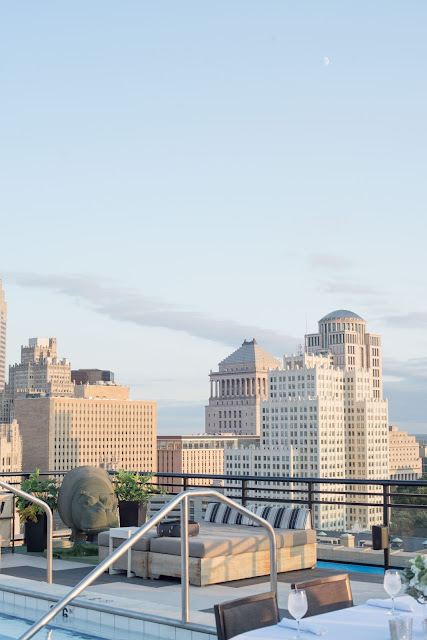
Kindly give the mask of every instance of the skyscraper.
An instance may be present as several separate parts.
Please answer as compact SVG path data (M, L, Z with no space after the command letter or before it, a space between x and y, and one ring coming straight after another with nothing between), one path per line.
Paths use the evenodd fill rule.
M299 356L284 357L283 368L269 373L269 398L261 404L262 425L260 450L229 451L225 453L225 472L239 474L256 475L341 479L384 479L389 477L388 430L388 404L382 397L381 344L380 336L366 333L366 322L354 313L347 311L336 311L319 320L319 333L306 335L306 353ZM331 497L331 504L314 506L315 526L321 528L350 528L356 525L367 528L382 521L381 508L333 504L344 502L345 496L340 495L344 485L334 485L338 493ZM375 488L368 485L358 489L375 492ZM369 498L357 497L355 502L369 502ZM327 488L319 483L319 488Z
M5 296L4 292L2 288L2 281L0 278L0 392L4 389L6 381L6 338L7 316L7 304L5 300Z
M11 423L14 418L14 405L16 398L31 395L37 396L52 395L59 397L73 396L75 384L71 382L71 365L67 359L59 359L57 353L57 338L31 338L27 346L21 346L21 363L9 366L9 381L0 395L0 422Z
M22 436L23 448L23 465L25 469L39 468L69 470L82 465L102 466L108 469L123 469L155 472L157 468L156 436L157 432L156 402L135 401L129 400L129 388L111 384L97 385L79 385L75 387L76 397L20 397L15 400L15 413Z
M210 372L210 381L211 389L209 403L205 411L205 432L209 434L223 434L228 433L239 434L260 435L260 402L268 397L268 369L275 369L280 366L280 361L275 358L258 345L255 339L251 341L244 341L241 347L219 363L218 372Z

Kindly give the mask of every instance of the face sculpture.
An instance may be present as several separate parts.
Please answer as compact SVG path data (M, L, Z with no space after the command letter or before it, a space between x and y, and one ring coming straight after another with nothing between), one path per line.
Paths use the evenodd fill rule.
M117 500L112 489L96 479L88 479L80 488L76 487L71 503L71 515L74 525L80 530L92 535L118 525L117 524Z
M98 468L85 466L77 468L69 472L65 477L60 489L58 499L58 511L65 524L72 528L75 541L80 541L86 537L93 539L102 531L118 526L117 507L117 499L114 494L113 486L106 471Z

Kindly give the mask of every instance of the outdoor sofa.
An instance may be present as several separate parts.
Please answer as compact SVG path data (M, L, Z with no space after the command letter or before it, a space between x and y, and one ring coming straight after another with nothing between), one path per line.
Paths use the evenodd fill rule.
M270 553L269 538L267 532L263 527L255 526L244 516L222 503L211 503L207 506L204 518L200 523L200 531L197 536L189 538L189 574L190 584L201 586L270 574ZM310 512L306 509L297 509L261 506L249 508L272 524L275 530L277 551L277 569L278 573L313 567L316 563L316 532L311 529ZM132 552L132 569L138 577L157 579L161 576L181 577L181 538L157 537L154 528L134 546ZM108 555L109 532L104 532L99 535L99 557L100 561ZM125 570L127 565L126 554L113 566ZM113 542L116 548L122 542L118 540Z

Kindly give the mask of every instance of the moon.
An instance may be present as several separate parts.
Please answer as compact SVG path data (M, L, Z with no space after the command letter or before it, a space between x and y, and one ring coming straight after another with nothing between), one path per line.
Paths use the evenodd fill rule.
M328 57L324 56L322 59L324 66L329 66L330 62L330 59Z

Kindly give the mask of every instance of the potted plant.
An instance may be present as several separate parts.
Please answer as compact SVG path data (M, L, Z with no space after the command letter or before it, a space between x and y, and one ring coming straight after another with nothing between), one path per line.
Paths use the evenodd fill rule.
M27 551L31 552L42 551L47 548L47 518L45 512L40 506L21 497L17 497L16 507L22 521L25 525L25 539L27 547ZM56 482L52 477L42 481L39 476L40 470L36 469L29 477L21 482L21 489L26 492L46 502L53 512L57 507L57 497L59 489Z
M155 474L154 473L142 475L137 472L127 471L121 469L115 477L114 490L119 502L119 511L120 525L124 527L133 526L141 526L146 522L147 504L151 496L160 494L164 496L167 492L161 488L155 486L150 482Z

